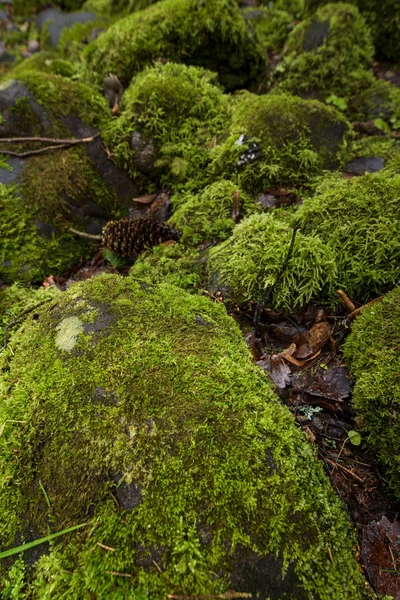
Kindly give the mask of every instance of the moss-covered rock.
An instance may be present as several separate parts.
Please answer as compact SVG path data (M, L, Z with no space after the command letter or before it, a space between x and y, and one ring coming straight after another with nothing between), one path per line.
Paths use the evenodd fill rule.
M0 168L1 237L0 242L1 277L9 284L15 280L40 281L47 275L60 274L90 251L91 245L87 240L77 239L67 230L71 226L87 230L91 233L100 233L102 226L111 218L128 212L128 205L137 188L124 172L116 167L102 149L100 139L96 138L89 144L49 152L23 159L16 157L9 158L8 168ZM83 84L55 75L49 75L38 71L20 70L16 79L9 79L0 86L0 106L2 118L0 133L3 137L42 136L52 138L91 137L108 121L110 112L104 100L94 91ZM7 146L11 151L24 152L38 149L38 144L17 143Z
M290 32L293 29L295 21L293 16L287 12L266 6L255 8L251 7L244 9L243 14L251 29L256 32L264 47L267 53L272 51L277 52L281 51Z
M265 75L266 67L264 50L259 41L250 35L245 21L235 0L165 0L119 20L86 49L86 66L84 74L89 81L94 81L99 85L110 72L119 77L125 87L141 69L157 60L180 62L200 66L218 72L221 83L229 90L253 84Z
M364 588L353 552L354 538L346 514L327 481L313 451L287 409L281 406L262 373L251 362L240 332L222 307L167 285L153 287L119 276L102 276L73 287L51 306L44 305L13 337L13 347L2 353L0 422L7 422L0 440L0 468L1 544L3 548L84 522L89 525L34 554L25 553L27 583L32 598L81 598L83 591L98 598L163 598L167 595L216 595L233 588L261 599L286 600L361 600ZM2 562L1 586L12 589L3 571L11 564ZM22 576L21 560L11 574Z
M230 120L230 110L228 98L218 87L215 75L201 68L179 64L170 63L146 69L135 78L124 94L121 117L111 122L105 132L105 138L115 160L133 176L141 175L151 181L160 181L162 185L182 183L193 178L200 179L210 158L210 149L213 143L213 138L225 130Z
M356 319L345 345L345 358L356 381L352 401L357 413L363 420L366 434L364 439L376 452L385 467L390 484L398 499L400 499L400 438L399 433L400 421L400 289L398 286L381 303L377 303L367 309Z
M191 240L194 244L205 240L209 241L222 240L228 237L235 225L235 221L232 218L232 211L234 203L234 195L238 197L240 216L245 217L253 213L257 210L255 203L247 194L242 192L232 181L222 180L205 187L199 194L190 192L182 195L179 199L179 205L169 222L174 228L184 232L184 240Z
M388 60L397 61L400 53L400 4L399 0L381 0L378 2L375 0L349 0L349 3L357 5L360 11L365 18L372 32L378 58ZM311 13L320 6L327 3L323 0L305 0L305 11Z
M337 287L344 289L353 297L363 301L380 293L385 286L397 284L400 274L400 231L398 226L400 217L400 205L398 200L400 192L400 175L396 169L388 168L374 174L369 174L349 180L343 180L340 175L327 176L317 188L313 197L305 201L296 214L303 233L317 235L326 246L334 253L337 269Z
M245 91L237 95L233 108L232 125L227 139L213 150L214 156L210 169L210 177L221 176L238 182L243 189L251 193L263 192L267 187L283 183L305 181L323 170L337 167L344 159L351 139L349 122L335 108L328 107L316 100L306 100L286 94L271 94L258 96Z
M129 272L130 276L151 284L167 283L197 294L202 285L206 285L207 281L206 269L207 267L207 256L206 252L201 253L195 248L185 243L185 241L181 241L175 244L164 246L158 246L149 251L142 254L138 257Z
M41 51L24 60L13 68L12 77L15 78L20 74L26 72L38 71L53 75L57 75L68 78L76 76L79 68L69 60L62 58L56 51Z
M278 67L281 81L279 85L281 89L307 97L317 97L324 100L332 94L340 96L350 95L354 89L353 75L355 71L367 68L372 58L374 50L370 31L363 17L355 6L345 3L327 4L321 8L312 16L302 21L290 34L287 40L284 59Z
M224 243L210 252L210 271L219 284L226 287L237 302L259 302L267 286L273 286L288 253L293 233L291 218L280 218L279 210L277 214L271 213L260 215L254 215L246 219L235 228L231 237ZM292 256L279 284L273 287L273 293L270 299L270 306L292 309L298 306L306 305L309 301L328 298L333 294L336 276L336 267L334 255L317 236L297 233Z

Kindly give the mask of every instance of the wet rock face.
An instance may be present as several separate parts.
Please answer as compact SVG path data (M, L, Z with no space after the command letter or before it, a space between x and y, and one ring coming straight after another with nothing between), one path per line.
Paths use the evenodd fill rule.
M4 430L6 444L0 447L0 468L23 482L10 496L9 490L0 489L0 507L6 520L0 544L8 548L29 522L36 539L47 531L49 516L66 527L94 518L97 526L91 533L62 538L57 547L45 550L46 558L28 557L33 566L28 575L39 599L44 580L51 576L55 599L74 592L74 582L93 580L98 596L153 589L152 598L173 594L219 595L231 588L263 600L329 598L328 591L347 600L361 599L363 588L353 554L349 524L309 446L258 370L251 364L240 333L222 307L168 285L142 286L130 278L102 276L72 287L13 335L14 352L1 354L0 420L15 419L15 410L28 425ZM97 577L98 570L129 573L130 578ZM12 457L17 435L21 449L17 463ZM51 510L44 501L38 478L51 501ZM335 567L330 563L326 544L335 558ZM195 572L184 566L195 559ZM73 578L66 580L63 574L66 567Z
M40 281L45 273L62 274L71 264L90 251L90 244L77 240L67 231L70 226L98 235L109 219L127 213L131 198L138 195L138 189L130 177L113 163L105 153L100 137L96 136L101 119L106 118L107 110L100 95L86 87L56 75L49 75L39 72L29 72L0 84L0 109L3 119L0 125L0 137L41 137L54 139L95 138L89 143L21 158L14 156L7 161L10 168L0 168L1 197L0 201L4 217L1 227L0 260L4 280L10 283L15 280ZM7 149L21 154L42 148L46 144L21 142L8 145Z

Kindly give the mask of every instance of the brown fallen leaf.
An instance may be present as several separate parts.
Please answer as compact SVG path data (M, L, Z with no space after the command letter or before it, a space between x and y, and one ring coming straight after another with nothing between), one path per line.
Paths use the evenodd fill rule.
M132 199L133 202L137 202L143 204L149 204L153 202L156 198L158 194L149 194L151 195L146 195L138 197Z
M283 358L287 360L287 361L300 368L306 368L321 352L321 348L320 350L310 357L305 360L298 360L292 356L290 355L284 355Z
M331 330L330 325L326 322L318 322L307 332L307 331L303 334L302 339L303 343L298 346L294 356L298 359L306 359L320 350L328 341L331 335Z

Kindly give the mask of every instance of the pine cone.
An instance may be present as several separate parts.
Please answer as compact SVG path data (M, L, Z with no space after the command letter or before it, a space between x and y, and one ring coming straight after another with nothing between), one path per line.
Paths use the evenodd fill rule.
M179 240L181 233L163 223L159 223L152 219L147 217L144 217L131 220L126 219L118 221L111 221L107 223L103 230L103 245L113 252L121 256L125 256L138 255L145 250L153 247L169 240Z

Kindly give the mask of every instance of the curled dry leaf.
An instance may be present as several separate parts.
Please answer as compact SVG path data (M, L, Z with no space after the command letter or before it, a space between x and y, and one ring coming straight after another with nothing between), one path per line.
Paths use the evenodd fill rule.
M304 332L301 342L298 344L296 352L294 353L294 357L298 359L308 359L318 353L328 341L331 335L331 328L327 322L318 322L308 331Z

